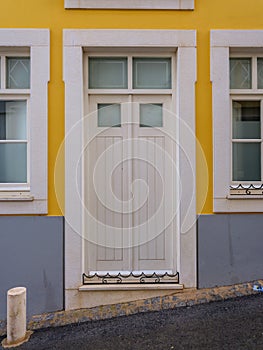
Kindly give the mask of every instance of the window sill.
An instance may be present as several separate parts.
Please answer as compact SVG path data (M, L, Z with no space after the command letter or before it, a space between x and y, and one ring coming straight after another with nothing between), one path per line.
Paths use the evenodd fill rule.
M64 5L65 9L142 9L146 9L157 10L161 9L168 10L194 10L194 0L164 0L160 1L156 0L133 0L135 1L127 0L96 0L98 1L90 0L65 0Z
M237 196L232 195L231 196L227 196L224 198L214 198L214 212L217 213L248 213L252 212L255 213L259 212L263 212L263 206L262 199L263 201L263 196L248 195L244 196L236 195Z
M1 193L0 196L0 202L4 202L15 201L13 202L22 201L33 201L34 199L34 197L32 195L24 193L11 193L13 194L7 193Z
M30 196L22 198L21 199L17 197L16 198L12 198L8 196L4 196L2 195L0 202L0 211L1 215L43 215L48 213L47 199L39 199L35 197Z

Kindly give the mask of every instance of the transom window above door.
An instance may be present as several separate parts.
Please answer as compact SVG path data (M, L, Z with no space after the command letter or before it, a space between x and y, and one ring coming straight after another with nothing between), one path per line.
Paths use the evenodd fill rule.
M144 56L138 57L134 57L130 56L126 57L95 57L89 57L88 62L88 89L111 90L122 90L126 89L133 90L152 90L170 90L172 87L172 57L148 57Z

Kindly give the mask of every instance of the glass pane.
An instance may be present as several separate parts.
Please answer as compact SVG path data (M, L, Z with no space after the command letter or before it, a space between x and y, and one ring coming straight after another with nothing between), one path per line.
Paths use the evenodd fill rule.
M233 143L233 149L232 147L233 157L233 181L261 181L261 143Z
M17 58L11 57L13 58L7 58L7 88L18 89L26 89L30 88L30 58L20 57L15 57Z
M260 107L260 101L233 101L233 133L232 131L233 138L240 139L254 139L261 138Z
M257 61L257 71L258 85L258 89L263 89L263 58L258 58Z
M119 57L90 57L89 60L89 88L96 89L122 89L127 88L127 58Z
M133 89L171 89L171 58L145 58L133 58Z
M121 111L120 104L98 104L98 126L101 127L120 127L121 125Z
M0 101L0 140L26 140L27 138L26 112L27 105L26 101Z
M10 143L6 144L4 143L0 144L0 183L27 183L27 143Z
M252 76L251 69L251 58L230 58L230 89L250 89L251 87Z
M163 125L163 115L162 104L140 104L140 126L143 127L162 127Z

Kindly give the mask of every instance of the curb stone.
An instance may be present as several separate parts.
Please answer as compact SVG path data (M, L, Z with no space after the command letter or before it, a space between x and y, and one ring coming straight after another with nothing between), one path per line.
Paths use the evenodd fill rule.
M254 281L235 285L220 287L205 289L188 289L177 291L170 295L165 296L161 296L128 302L110 305L100 306L88 309L84 309L60 311L38 315L35 315L29 318L27 326L28 330L34 330L44 328L63 326L68 324L81 323L89 321L99 320L145 312L176 308L179 307L192 306L216 301L220 301L233 298L258 294L259 292L253 290L253 285L258 284L263 285L263 280L258 280ZM6 335L6 321L0 321L0 336Z

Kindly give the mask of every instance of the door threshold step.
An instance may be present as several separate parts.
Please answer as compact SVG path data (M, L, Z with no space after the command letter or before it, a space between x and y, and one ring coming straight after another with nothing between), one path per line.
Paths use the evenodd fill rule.
M119 291L124 290L122 291L129 290L181 290L185 287L181 284L163 283L159 283L145 284L141 283L135 284L136 283L130 284L125 284L119 283L121 284L97 284L83 285L79 287L79 291L114 291L114 290Z

